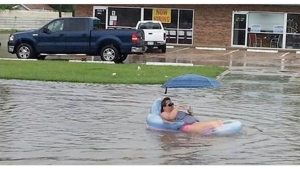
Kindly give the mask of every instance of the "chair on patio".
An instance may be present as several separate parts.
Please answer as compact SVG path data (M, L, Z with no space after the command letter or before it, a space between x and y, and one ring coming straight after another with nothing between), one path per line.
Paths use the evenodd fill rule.
M250 33L249 36L249 47L262 47L262 39L261 38L257 38L257 35L252 33Z
M279 37L275 37L270 40L270 48L281 48L282 47L281 42L282 44L282 35L277 36Z

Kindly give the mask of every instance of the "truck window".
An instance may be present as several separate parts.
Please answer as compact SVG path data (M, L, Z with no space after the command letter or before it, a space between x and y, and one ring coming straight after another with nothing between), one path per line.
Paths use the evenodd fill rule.
M140 23L138 27L138 29L161 29L161 25L158 23L151 22L148 22L144 23Z
M65 30L64 29L64 20L56 20L47 25L47 28L52 32L56 32Z
M71 18L70 20L69 18L68 28L67 26L67 31L85 31L87 26L86 19L82 18Z

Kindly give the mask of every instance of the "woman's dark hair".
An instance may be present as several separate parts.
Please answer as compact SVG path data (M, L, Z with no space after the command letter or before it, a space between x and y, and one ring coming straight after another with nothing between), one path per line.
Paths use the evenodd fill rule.
M161 114L163 111L163 107L167 106L166 105L166 101L171 100L169 97L165 97L161 102Z

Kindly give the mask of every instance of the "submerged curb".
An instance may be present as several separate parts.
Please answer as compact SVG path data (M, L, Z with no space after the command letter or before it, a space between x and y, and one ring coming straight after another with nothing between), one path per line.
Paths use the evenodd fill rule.
M15 58L17 59L13 58L0 58L0 60L6 60L19 61L37 61L37 59L19 59Z
M251 49L247 49L247 52L257 52L270 53L278 53L278 50L265 50Z
M88 61L74 60L69 60L69 62L74 62L87 63L96 63L109 64L116 64L114 62L108 61Z
M223 72L215 78L217 79L215 80L220 80L222 78L226 75L230 73L230 70L227 70Z
M225 48L220 48L206 47L195 47L195 49L200 50L211 50L224 51L227 49Z

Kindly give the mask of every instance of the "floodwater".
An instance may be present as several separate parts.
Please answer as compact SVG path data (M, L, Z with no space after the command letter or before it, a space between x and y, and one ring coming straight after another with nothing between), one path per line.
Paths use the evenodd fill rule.
M259 76L235 74L229 74L221 78L222 88L218 89L169 89L167 96L159 85L142 86L138 85L106 85L8 80L0 80L0 164L99 164L176 164L300 164L300 81L286 76ZM181 133L172 133L147 130L145 120L152 103L157 97L171 96L175 103L190 103L194 109L195 115L201 120L224 119L235 119L241 121L244 129L239 134L231 136L204 136Z

